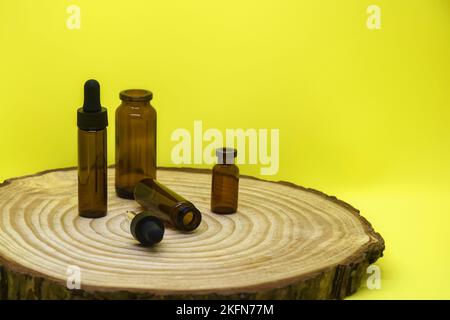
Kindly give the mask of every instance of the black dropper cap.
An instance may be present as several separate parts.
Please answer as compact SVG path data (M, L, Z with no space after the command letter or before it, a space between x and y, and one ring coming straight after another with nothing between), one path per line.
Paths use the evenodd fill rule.
M131 222L130 229L132 234L135 239L139 241L142 245L147 246L151 246L155 244L160 242L163 238L164 233L165 229L163 222L157 217L149 211L143 211L134 217Z
M83 107L78 109L77 116L77 124L80 129L87 131L96 131L105 129L107 127L108 123L107 111L106 108L102 107L100 103L100 86L97 80L91 79L86 81L84 85L84 102Z

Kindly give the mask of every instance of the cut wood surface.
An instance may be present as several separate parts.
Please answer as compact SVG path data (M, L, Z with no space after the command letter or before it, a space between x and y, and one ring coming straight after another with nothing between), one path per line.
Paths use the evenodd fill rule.
M0 299L166 299L171 298L218 299L222 298L251 299L340 299L356 291L366 273L366 269L382 255L385 242L357 210L342 201L311 189L306 189L287 182L272 182L241 176L238 213L230 215L217 215L210 211L210 198L211 176L209 170L163 168L158 170L158 180L193 202L202 211L203 219L198 229L190 233L179 232L168 227L162 242L151 248L142 247L132 238L124 213L128 210L140 211L135 201L117 198L114 191L114 169L110 168L108 180L109 195L107 216L98 220L78 217L77 200L77 171L73 169L53 170L30 176L8 180L0 186ZM67 279L76 269L80 269L81 289L67 289Z

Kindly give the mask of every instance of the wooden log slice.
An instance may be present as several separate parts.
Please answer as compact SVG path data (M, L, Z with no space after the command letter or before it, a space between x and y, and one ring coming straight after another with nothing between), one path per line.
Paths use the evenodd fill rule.
M99 219L79 218L77 208L77 171L72 168L44 172L36 175L8 180L0 187L0 297L4 299L137 299L166 298L313 299L342 298L354 292L359 286L368 266L380 257L384 249L384 240L353 207L323 193L284 182L270 182L244 176L240 178L239 211L232 215L218 215L210 212L211 171L190 169L160 169L157 175L159 180L194 203L202 211L203 220L198 229L191 233L183 233L167 228L163 242L152 248L141 247L131 236L124 215L127 210L139 210L139 206L133 201L117 198L114 192L114 170L109 168L109 211L106 217ZM67 289L67 279L73 270L73 266L80 267L81 289Z

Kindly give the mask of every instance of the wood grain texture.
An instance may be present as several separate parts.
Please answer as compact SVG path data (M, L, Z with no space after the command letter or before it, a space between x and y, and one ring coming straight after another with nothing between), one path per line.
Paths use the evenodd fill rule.
M127 210L139 210L139 206L133 201L117 198L114 193L114 170L110 167L108 181L109 193L108 216L94 220L79 217L77 209L77 173L74 168L49 171L30 176L8 180L0 187L0 299L163 299L176 298L199 299L341 299L357 290L368 266L382 256L384 240L353 207L335 198L311 189L306 189L287 182L270 182L250 177L241 177L238 213L231 215L216 215L209 210L211 178L209 170L161 168L157 171L159 180L194 203L203 213L203 222L193 233L183 233L167 228L163 241L152 249L139 246L131 236L124 215ZM69 290L66 286L68 266L78 266L81 270L81 290Z

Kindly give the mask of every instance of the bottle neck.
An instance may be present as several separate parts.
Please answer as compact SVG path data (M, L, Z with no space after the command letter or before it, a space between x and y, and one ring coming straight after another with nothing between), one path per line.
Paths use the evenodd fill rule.
M150 105L149 101L136 101L122 100L122 105L124 105L130 107L145 107Z
M172 222L176 228L187 231L191 231L197 228L201 221L202 217L200 212L192 203L188 202L181 202L171 208L170 214Z
M218 158L218 159L217 163L221 165L231 165L235 164L235 158L233 157L223 157Z

